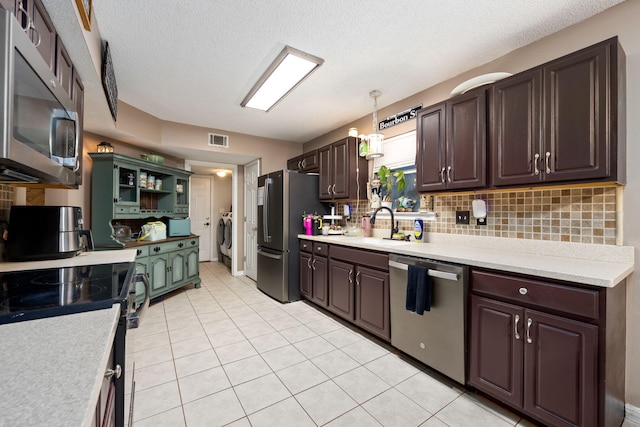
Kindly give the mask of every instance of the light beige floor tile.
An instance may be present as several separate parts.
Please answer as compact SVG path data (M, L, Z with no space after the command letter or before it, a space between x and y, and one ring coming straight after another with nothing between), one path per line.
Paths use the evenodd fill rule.
M385 381L391 385L396 385L421 371L403 360L395 354L390 353L364 365L366 367Z
M135 373L136 391L147 389L158 385L176 380L176 375L173 361L165 362L139 369L136 367Z
M167 331L159 333L143 336L138 338L134 338L127 342L130 352L136 352L164 346L170 344L169 335Z
M229 330L239 330L235 324L229 317L225 318L208 322L202 324L202 327L207 334L213 334Z
M177 319L167 320L167 324L169 331L186 328L196 327L200 327L200 322L199 318L195 315L191 316L178 318Z
M303 325L294 327L280 330L280 332L289 342L294 343L300 341L317 336L317 334L307 327Z
M136 366L138 369L164 362L173 361L173 355L172 350L170 345L165 345L158 347L154 348L137 352L132 354L132 358L135 358Z
M308 359L292 345L288 345L260 354L269 365L273 371L277 371L299 363Z
M464 391L444 383L424 372L420 372L395 386L397 390L430 412L435 413L439 411L459 396Z
M184 412L188 427L205 427L222 426L234 421L242 418L246 415L243 410L241 405L232 389L227 389L194 401L184 405Z
M296 395L296 399L310 416L318 425L322 425L334 419L356 407L357 403L352 399L332 381L327 381L318 385Z
M239 326L239 328L242 332L247 338L251 338L276 332L276 330L265 321L260 318L260 320L258 323L248 324L250 325Z
M287 312L279 307L273 307L269 309L262 309L267 307L259 304L258 309L255 309L253 304L251 307L265 320L270 321L281 317L285 317L290 316Z
M385 355L390 353L389 351L381 347L366 339L361 339L340 349L361 364L365 364Z
M318 334L324 334L343 328L343 325L336 321L330 318L322 319L306 323L307 328L308 327Z
M316 357L310 360L323 371L327 375L331 378L335 377L360 366L356 361L338 349L333 351Z
M180 389L180 393L183 404L195 400L231 387L231 385L222 367L216 367L189 376L178 379Z
M133 423L133 427L185 427L184 415L183 412L182 407L178 407L138 421Z
M450 427L435 416L430 417L425 423L422 424L418 427Z
M292 394L296 394L328 380L330 378L310 361L306 361L289 367L276 372L277 375L291 392Z
M169 330L169 334L171 343L176 343L182 341L188 340L194 338L205 337L206 335L201 325L191 327L174 330Z
M266 300L260 299L260 301L253 304L250 304L251 308L262 316L264 314L273 310L277 310L281 312L283 316L285 313L279 309L279 304L269 301L271 300Z
M371 399L385 391L390 389L391 386L370 371L364 367L359 367L334 378L333 381L350 396L357 402L361 404Z
M245 412L249 415L287 398L292 395L275 374L272 373L244 383L234 387L234 390Z
M471 425L475 427L504 427L512 425L496 415L482 408L466 395L462 395L456 399L436 414L437 418L449 426L454 427L465 427Z
M217 348L225 346L246 340L246 338L239 329L235 328L226 330L206 333L213 347Z
M220 347L216 347L215 351L221 363L225 364L237 361L238 360L257 355L257 352L248 340L244 340L239 342Z
M316 425L307 414L304 410L294 398L287 399L265 408L249 416L252 427L282 427L286 426L307 427L315 427Z
M368 427L383 426L360 406L359 406L344 414L325 425L327 427Z
M507 422L511 424L515 424L521 417L519 416L502 406L501 406L485 397L481 395L473 393L467 393L464 395L482 408L488 411L501 418Z
M223 367L232 385L237 385L271 373L272 371L265 361L259 356L254 356L223 365Z
M136 385L134 412L133 420L136 421L147 418L154 415L162 413L174 408L179 408L181 404L177 381L171 381L171 382L143 390L140 390Z
M239 316L233 317L233 321L237 327L241 328L244 326L250 325L258 323L264 323L264 319L254 312L252 312L247 314Z
M175 368L178 379L195 373L219 366L220 362L212 348L204 351L192 354L179 358L175 359Z
M249 339L254 348L260 353L266 352L284 346L289 345L289 343L279 332L274 332L269 334L258 336L254 338Z
M221 320L228 319L228 316L225 311L221 309L216 309L211 311L202 313L198 313L198 317L203 325L210 322Z
M292 316L288 315L289 314L284 313L284 315L276 318L267 319L267 321L270 325L278 330L282 330L290 328L297 327L302 325L302 323Z
M383 393L364 403L362 407L384 426L418 426L433 415L393 388Z
M326 353L336 350L337 348L323 338L319 336L315 336L317 337L310 338L306 340L300 341L294 344L295 347L308 358L313 358Z
M200 337L198 338L194 338L174 343L173 342L171 346L173 354L173 358L177 359L188 355L211 349L212 347L208 337Z
M339 329L322 335L324 338L335 346L339 348L352 344L363 339L361 335L355 333L346 327L343 327Z
M249 421L248 417L245 417L238 420L228 424L225 424L225 427L252 427L250 422Z
M246 307L247 305L241 299L236 296L232 299L230 298L219 302L220 306L224 309L226 310L241 307Z
M239 307L229 308L231 309L225 309L226 312L229 317L233 319L237 317L240 317L249 314L256 313L248 306L243 303L243 305Z

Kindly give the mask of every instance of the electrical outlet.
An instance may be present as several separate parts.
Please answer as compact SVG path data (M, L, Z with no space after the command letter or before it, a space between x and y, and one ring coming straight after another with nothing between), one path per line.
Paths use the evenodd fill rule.
M456 224L469 224L470 211L466 210L464 211L456 211Z
M476 225L481 226L485 226L487 225L487 221L486 217L484 218L477 218L476 221L477 221Z

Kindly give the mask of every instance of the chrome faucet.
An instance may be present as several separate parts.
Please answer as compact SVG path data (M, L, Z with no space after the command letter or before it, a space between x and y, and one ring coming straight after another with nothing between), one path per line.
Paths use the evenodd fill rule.
M393 239L393 235L398 232L398 227L397 222L395 228L394 225L394 215L393 211L389 208L385 206L383 206L376 209L371 216L370 220L370 224L373 225L375 224L375 219L377 214L380 210L385 209L389 211L391 216L391 230L390 239Z

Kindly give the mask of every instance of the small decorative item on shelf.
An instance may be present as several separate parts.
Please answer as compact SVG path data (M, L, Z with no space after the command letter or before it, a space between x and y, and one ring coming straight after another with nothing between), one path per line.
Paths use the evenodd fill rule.
M113 146L109 143L105 141L103 141L97 145L97 152L100 153L111 153L114 151Z
M184 192L184 188L183 184L177 184L176 187L176 192L178 193L182 193Z
M147 173L145 172L140 172L140 178L139 187L144 188L146 188L147 184Z

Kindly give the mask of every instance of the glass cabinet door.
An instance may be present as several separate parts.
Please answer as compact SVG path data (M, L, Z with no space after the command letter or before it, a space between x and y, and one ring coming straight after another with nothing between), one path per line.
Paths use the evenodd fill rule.
M139 201L139 193L138 189L139 177L139 170L130 166L117 163L114 166L117 172L113 176L115 181L114 186L115 191L114 198L114 203L122 205L138 205Z

